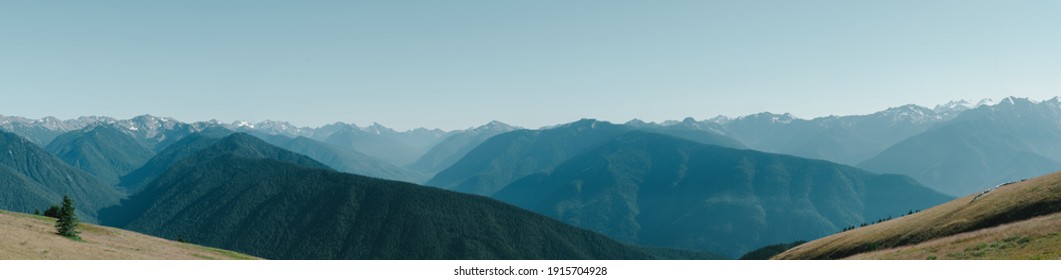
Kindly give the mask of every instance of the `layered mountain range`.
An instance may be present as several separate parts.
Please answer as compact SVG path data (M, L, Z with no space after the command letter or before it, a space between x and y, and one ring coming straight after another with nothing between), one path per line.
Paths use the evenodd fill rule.
M707 137L690 132L710 133L702 130L670 126L666 129L643 129L593 120L582 120L572 123L535 131L519 131L503 134L486 141L448 169L440 173L427 184L457 191L487 196L628 242L649 246L708 251L734 257L761 246L823 236L848 226L928 207L950 198L928 188L905 176L881 175L829 162L747 150L731 139L717 134Z
M11 133L0 131L0 166L0 185L3 189L0 193L0 209L29 213L38 210L42 211L52 205L58 205L64 195L68 195L79 202L78 214L86 221L96 221L98 210L117 203L125 197L122 193L86 172L69 165L28 140Z
M687 119L654 123L634 120L621 124L589 119L537 129L524 129L496 121L464 130L417 129L399 132L376 123L366 127L341 122L310 129L279 121L223 123L216 121L190 123L147 115L121 120L108 117L84 117L71 120L0 117L0 183L0 209L23 212L45 209L67 194L75 199L85 220L270 258L323 259L604 258L735 258L758 247L814 239L846 228L923 209L1006 182L1061 170L1061 106L1061 97L1040 101L1011 97L998 101L956 101L930 108L907 104L871 114L800 119L790 114L763 113L733 118Z
M695 123L701 129L733 138L753 149L829 161L856 166L875 172L907 175L932 188L951 195L960 196L1013 180L1038 176L1061 169L1056 150L1061 137L1057 132L1061 126L1061 98L1036 101L1025 98L1009 97L998 101L986 99L975 102L960 100L929 108L916 105L905 105L866 115L820 117L812 119L802 119L789 114L762 113L734 118L722 116L700 121L690 120L647 123L635 119L627 124L643 127L664 127Z
M167 160L171 165L122 205L104 210L101 214L106 224L168 238L179 238L200 244L244 252L268 258L289 259L638 259L676 258L716 258L711 255L685 251L642 248L623 244L593 233L485 198L460 194L412 184L336 172L311 158L273 146L248 134L237 133L221 138L198 135L191 137L210 140L198 140L174 144L171 148L191 152L177 160Z
M965 111L948 121L934 126L924 132L898 142L874 157L858 165L877 172L906 174L943 192L955 195L969 194L997 184L1049 174L1061 168L1061 123L1061 99L1056 98L1040 102L1010 97L993 106L983 106Z

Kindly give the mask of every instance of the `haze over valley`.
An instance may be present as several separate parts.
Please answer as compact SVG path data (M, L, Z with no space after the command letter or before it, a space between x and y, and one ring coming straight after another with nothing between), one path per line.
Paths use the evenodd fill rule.
M84 221L270 258L321 259L734 258L764 246L818 238L856 226L904 215L1007 182L1048 174L1061 169L1054 143L1061 143L1061 97L1040 101L1010 96L998 101L955 101L930 108L907 104L871 114L801 119L788 114L765 113L698 120L691 118L655 123L633 120L619 124L589 118L530 130L495 121L464 130L418 129L399 131L377 124L365 127L340 122L320 127L298 127L286 122L182 122L172 118L144 115L129 119L86 117L68 120L0 116L0 138L8 153L1 165L7 186L1 209L28 213L48 207L65 194L76 198ZM542 243L560 241L570 245L555 247Z

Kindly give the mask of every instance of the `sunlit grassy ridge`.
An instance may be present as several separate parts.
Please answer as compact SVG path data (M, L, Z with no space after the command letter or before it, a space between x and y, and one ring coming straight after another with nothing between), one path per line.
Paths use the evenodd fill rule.
M1045 247L1053 252L1061 251L1056 233L1061 231L1061 226L1057 226L1055 213L1061 211L1061 172L1000 187L972 201L979 193L966 196L915 214L873 225L825 237L794 248L775 257L777 259L835 259L848 257L853 255L909 245L926 250L936 250L930 254L910 253L905 257L897 251L893 254L872 254L857 256L861 258L948 258L970 259L981 258L1005 258L1018 259L1053 258L1058 256L1037 254L1034 248ZM1027 219L1044 216L1039 219ZM959 248L961 252L952 251Z
M230 251L174 241L114 228L82 223L79 229L82 233L80 242L57 235L54 228L55 219L40 216L0 211L0 249L0 259L25 259L34 260L67 259L80 260L84 259L129 260L186 259L190 260L205 259L256 259L258 258Z
M958 234L913 245L859 254L848 258L854 259L924 259L928 260L939 259L1061 259L1061 213L1053 214L991 228Z

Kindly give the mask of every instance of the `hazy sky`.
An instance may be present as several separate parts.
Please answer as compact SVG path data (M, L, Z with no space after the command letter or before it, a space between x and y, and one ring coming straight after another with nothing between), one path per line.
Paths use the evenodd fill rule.
M621 122L637 117L652 121L690 117L702 119L721 114L733 116L765 111L790 112L802 117L867 113L909 103L932 105L956 99L1019 96L1040 100L1061 94L1061 1L539 1L259 1L25 1L0 2L0 114L26 117L100 115L124 118L146 113L184 120L288 120L297 125L312 126L341 121L365 125L375 122L403 130L414 127L467 128L495 119L524 127L537 127L589 117Z

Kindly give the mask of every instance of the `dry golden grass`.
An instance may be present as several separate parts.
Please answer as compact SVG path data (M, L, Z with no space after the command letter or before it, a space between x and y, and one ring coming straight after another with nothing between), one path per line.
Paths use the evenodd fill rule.
M199 260L206 259L256 259L258 258L234 252L188 244L113 228L82 223L79 228L82 232L80 241L62 237L55 233L54 219L40 216L0 211L0 259L55 260L82 260L93 259L116 260L151 260L174 259Z
M992 259L1001 260L1024 259L1061 259L1061 213L1053 214L991 228L958 234L911 245L859 254L847 258L849 259L925 260L942 259Z
M1001 187L973 201L975 194L960 198L915 214L829 236L798 246L775 257L775 259L838 259L862 253L922 243L930 240L955 236L951 241L968 240L978 230L1021 221L1034 217L1048 215L1061 211L1061 172ZM1045 220L1029 220L1029 225L1009 227L1013 230L1030 228ZM1029 255L998 257L1015 259L1036 258ZM953 235L969 232L965 240ZM1054 237L1044 236L1046 244ZM942 259L947 256L932 255ZM922 255L911 255L911 259ZM1061 250L1060 246L1052 250ZM946 242L946 238L938 242ZM988 242L989 238L982 241Z

